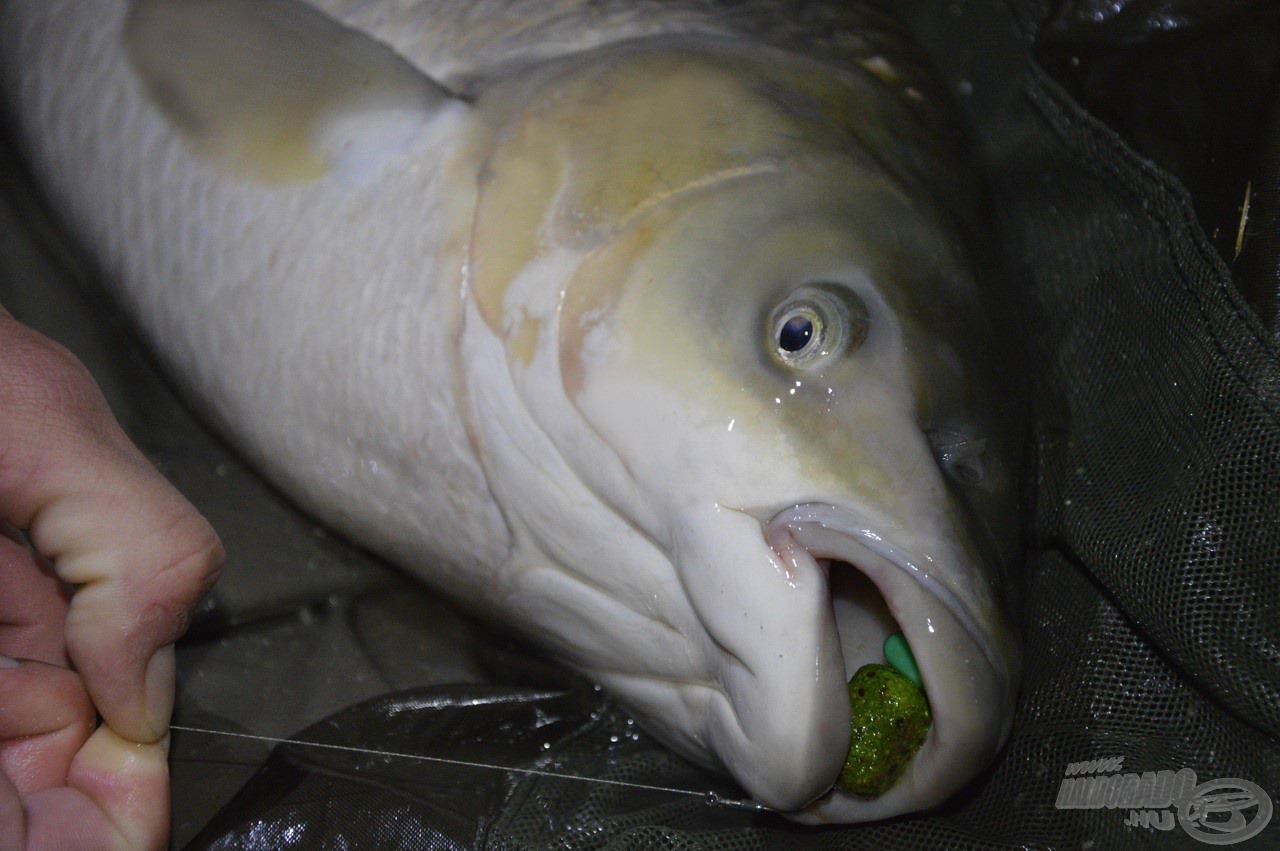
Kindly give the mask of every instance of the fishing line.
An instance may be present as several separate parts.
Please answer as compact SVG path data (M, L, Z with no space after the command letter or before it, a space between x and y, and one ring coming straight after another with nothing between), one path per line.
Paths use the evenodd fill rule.
M170 729L183 732L323 749L376 756L428 762L459 767L498 771L563 780L573 780L701 798L707 805L761 813L777 811L752 801L727 798L713 791L699 791L563 773L539 769L501 765L416 754L380 750L302 740L281 738L172 724Z

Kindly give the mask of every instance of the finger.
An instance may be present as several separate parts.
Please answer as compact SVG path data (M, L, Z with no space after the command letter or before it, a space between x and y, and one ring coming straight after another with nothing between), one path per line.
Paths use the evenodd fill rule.
M94 730L95 712L79 676L67 669L30 661L18 661L0 655L0 772L9 778L20 795L27 795L45 789L64 785L74 757Z
M78 587L71 600L65 628L68 652L105 721L119 734L139 742L156 742L165 735L173 697L172 642L185 630L190 614L216 577L222 558L221 544L208 524L144 458L123 434L87 371L63 348L7 317L0 316L0 445L0 518L28 531L35 549L51 562L59 579Z
M0 849L101 849L131 851L164 848L170 814L168 802L167 741L143 745L122 739L105 726L99 727L72 761L67 786L45 789L24 797L0 774Z
M0 849L20 849L25 848L26 820L21 797L14 784L0 771Z
M94 710L78 676L72 671L43 664L0 657L0 806L0 848L130 849L163 847L169 818L165 759L168 739L147 746L126 741L104 726L94 732Z
M69 593L68 587L58 581L50 566L42 560L11 530L0 527L0 652L12 657L33 659L64 667L68 666L63 631Z

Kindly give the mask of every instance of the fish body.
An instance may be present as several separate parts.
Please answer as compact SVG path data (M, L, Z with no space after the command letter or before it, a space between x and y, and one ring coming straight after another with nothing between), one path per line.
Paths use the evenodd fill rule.
M937 94L894 28L875 11L833 3L357 2L353 0L15 0L0 8L5 88L36 173L165 363L209 417L273 480L313 513L467 606L499 618L611 690L652 731L688 757L729 771L756 800L806 821L864 821L928 807L947 799L991 760L1007 735L1019 665L1000 584L1016 557L1016 408L991 344L999 338L978 243L975 193L957 157ZM900 630L917 658L934 724L901 781L875 798L831 791L850 745L848 678Z

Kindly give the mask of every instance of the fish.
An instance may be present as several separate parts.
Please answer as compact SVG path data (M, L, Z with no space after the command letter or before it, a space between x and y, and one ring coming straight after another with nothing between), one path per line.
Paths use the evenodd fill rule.
M900 26L870 3L613 0L9 0L0 9L4 93L23 149L48 198L185 395L251 462L306 510L466 608L501 622L605 688L650 732L686 758L728 773L757 802L804 823L854 823L931 809L975 781L1008 739L1021 669L1013 609L1021 544L1022 410L998 265L991 259L979 185L946 93ZM851 744L849 678L899 632L914 655L933 722L899 781L877 796L833 789Z

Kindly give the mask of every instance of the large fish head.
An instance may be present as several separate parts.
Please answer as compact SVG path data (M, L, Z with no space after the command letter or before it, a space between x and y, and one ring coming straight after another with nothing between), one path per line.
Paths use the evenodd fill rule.
M621 618L563 653L611 687L656 734L697 759L723 766L760 802L814 821L861 821L930 807L960 789L989 763L1007 735L1017 680L1017 647L1002 606L1001 571L1015 560L1018 528L1013 495L1011 404L992 350L995 327L955 211L973 199L940 200L925 189L935 168L941 193L957 185L911 110L918 108L877 62L878 75L842 72L766 50L750 54L704 43L659 51L621 52L539 83L538 95L501 126L483 170L470 273L475 313L500 338L520 404L584 489L560 511L562 536L592 537L578 566L561 557L555 569L589 574L597 598L625 599L682 639L678 651L635 631L629 653L646 661L639 672L599 659L631 634ZM896 785L876 798L831 791L851 740L847 679L864 663L881 662L884 639L903 632L918 663L934 720L925 741ZM625 521L625 542L593 536L587 516L602 505ZM626 547L661 553L650 587L635 577L648 569ZM537 497L543 518L568 488ZM522 463L551 469L526 449ZM541 553L565 551L565 543L542 543Z

